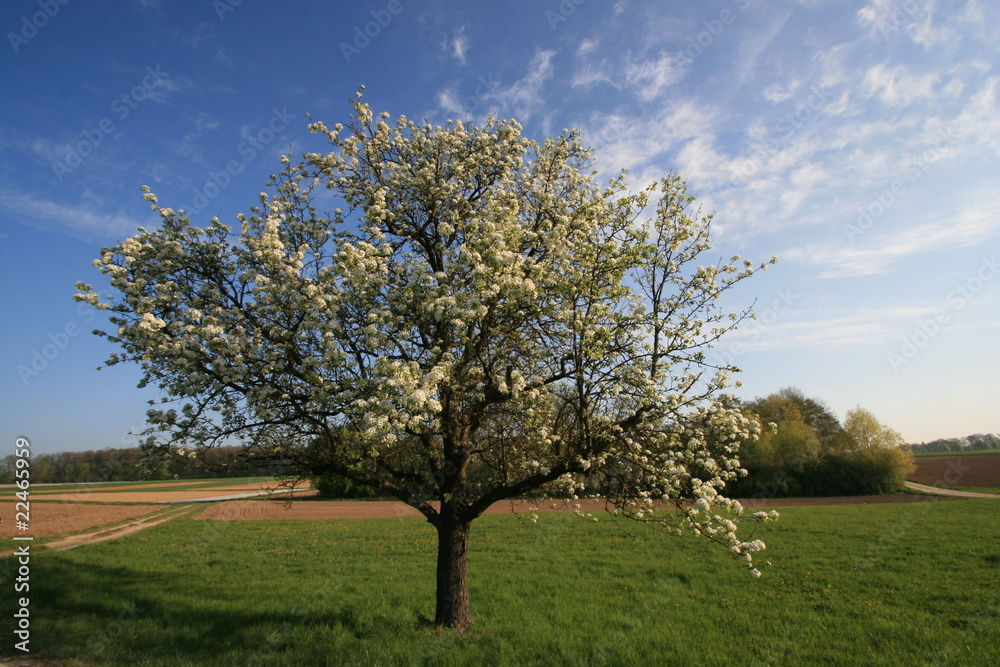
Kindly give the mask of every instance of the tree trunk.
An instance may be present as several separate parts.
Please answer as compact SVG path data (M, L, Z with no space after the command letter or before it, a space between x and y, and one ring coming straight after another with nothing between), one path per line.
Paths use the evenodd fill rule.
M440 628L451 628L463 631L471 622L468 591L467 559L470 522L442 516L437 526L438 536L438 554L436 576L436 610L435 625Z

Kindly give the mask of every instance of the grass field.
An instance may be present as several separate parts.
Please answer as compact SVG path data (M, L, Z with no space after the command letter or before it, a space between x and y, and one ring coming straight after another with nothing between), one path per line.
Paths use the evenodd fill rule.
M968 450L957 452L915 452L913 457L918 458L952 457L957 456L993 455L1000 454L1000 450L993 449L991 450Z
M474 627L468 634L437 633L425 623L433 613L434 532L422 519L240 522L197 521L183 518L122 539L59 553L36 552L31 558L31 654L98 665L314 665L331 664L688 665L917 664L992 665L1000 663L1000 514L993 500L957 500L918 504L783 508L781 520L758 533L771 546L762 556L774 564L754 581L720 549L695 538L668 538L640 526L608 520L589 525L568 514L542 514L534 527L507 515L486 516L474 523L469 561ZM13 595L2 596L4 648L10 656ZM1 562L0 586L11 591L12 560Z

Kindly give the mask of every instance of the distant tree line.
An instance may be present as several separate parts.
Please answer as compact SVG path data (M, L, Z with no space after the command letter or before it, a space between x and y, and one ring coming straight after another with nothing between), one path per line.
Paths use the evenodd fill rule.
M31 459L31 483L73 483L205 478L214 477L234 477L271 475L277 472L274 465L249 462L241 457L242 448L237 446L208 449L195 460L179 456L151 457L140 448L109 449L34 455ZM12 455L0 460L0 483L14 483L15 457Z
M868 411L860 407L848 411L842 424L822 401L807 397L799 389L788 388L745 404L746 414L760 422L762 433L759 439L746 442L741 449L740 459L748 475L729 484L726 492L732 497L804 497L879 494L900 490L914 466L911 449L898 432L882 424Z
M909 445L914 452L958 452L970 450L1000 450L1000 435L994 434L974 434L963 437L939 439L928 442Z
M882 493L898 490L912 468L912 452L952 452L1000 449L1000 434L976 434L907 445L898 433L879 423L869 412L859 407L847 413L843 425L822 401L807 397L796 388L786 388L777 393L745 403L745 411L762 425L762 437L742 445L740 459L750 475L729 485L728 494L741 497L819 496ZM276 463L247 459L239 445L204 450L196 461L182 456L151 456L149 451L137 447L35 455L31 461L31 480L35 483L74 483L278 475L284 472ZM314 475L313 484L327 497L374 498L375 492L334 474ZM14 482L15 456L0 458L0 484ZM607 479L588 480L588 494L606 491Z

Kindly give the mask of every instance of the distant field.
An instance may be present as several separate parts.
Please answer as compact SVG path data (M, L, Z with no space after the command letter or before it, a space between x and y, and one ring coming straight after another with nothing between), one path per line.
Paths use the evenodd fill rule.
M378 664L387 665L981 665L1000 665L1000 514L993 500L954 500L928 503L783 508L781 520L758 531L769 547L760 560L774 563L754 580L721 549L693 536L672 538L631 523L606 520L591 525L565 513L542 514L536 526L507 515L485 516L473 525L469 562L474 627L464 635L434 632L425 622L433 613L434 531L422 518L339 521L197 521L185 517L118 540L57 553L40 551L31 559L31 657L82 665L197 666ZM9 655L14 596L0 597L0 632ZM9 591L14 573L10 559L0 563L0 587Z
M271 477L249 477L193 480L175 480L144 482L125 482L98 484L68 484L34 485L30 488L31 501L96 502L110 502L155 503L167 500L197 500L212 497L248 493L275 488L278 483ZM0 501L13 500L18 489L12 485L0 486Z
M252 493L276 487L275 479L267 477L242 478L89 484L38 485L29 488L29 532L21 532L16 527L16 513L24 509L17 507L16 487L8 486L0 487L0 538L6 539L18 535L29 535L38 539L107 525L144 515L164 507L163 502L181 500L193 501L216 497ZM2 545L0 552L4 551L8 545Z
M274 482L272 477L257 477L190 479L146 481L81 483L49 484L32 484L30 488L31 494L41 496L48 494L76 491L91 492L120 491L129 491L138 489L161 488L174 490L195 489L202 489L225 486L259 483ZM14 484L0 485L0 497L13 494L18 490Z
M1000 454L1000 450L966 450L968 451L956 452L915 452L914 455L917 458L944 457L967 456Z
M915 459L917 470L909 476L911 480L925 484L950 488L983 490L1000 489L1000 452L978 452L974 453L944 456L920 457Z

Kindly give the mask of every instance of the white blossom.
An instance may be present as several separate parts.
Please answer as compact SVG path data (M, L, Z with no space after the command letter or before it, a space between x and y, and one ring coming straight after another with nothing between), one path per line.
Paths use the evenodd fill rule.
M439 127L373 113L358 95L351 124L308 126L331 143L330 153L308 153L300 163L286 157L272 190L230 227L215 219L197 228L180 211L162 207L147 187L143 196L161 217L158 229L142 230L95 260L117 296L105 301L82 282L76 299L109 311L118 352L108 363L137 362L145 379L187 409L152 408L149 420L180 444L207 444L241 436L253 451L275 452L299 462L329 455L340 473L403 499L426 513L482 511L480 499L507 497L533 482L547 491L576 496L602 474L618 475L608 497L619 515L704 536L720 543L749 568L763 542L738 538L742 505L723 496L727 481L740 477L739 444L757 436L758 423L746 419L726 392L736 368L709 369L703 352L748 315L723 311L715 304L728 289L762 268L736 259L704 262L711 215L701 215L683 181L674 173L635 193L621 177L599 184L591 170L593 156L572 130L539 144L522 136L518 122L490 120L480 128L456 122ZM754 513L753 521L774 520L777 513ZM313 208L332 199L329 213Z

